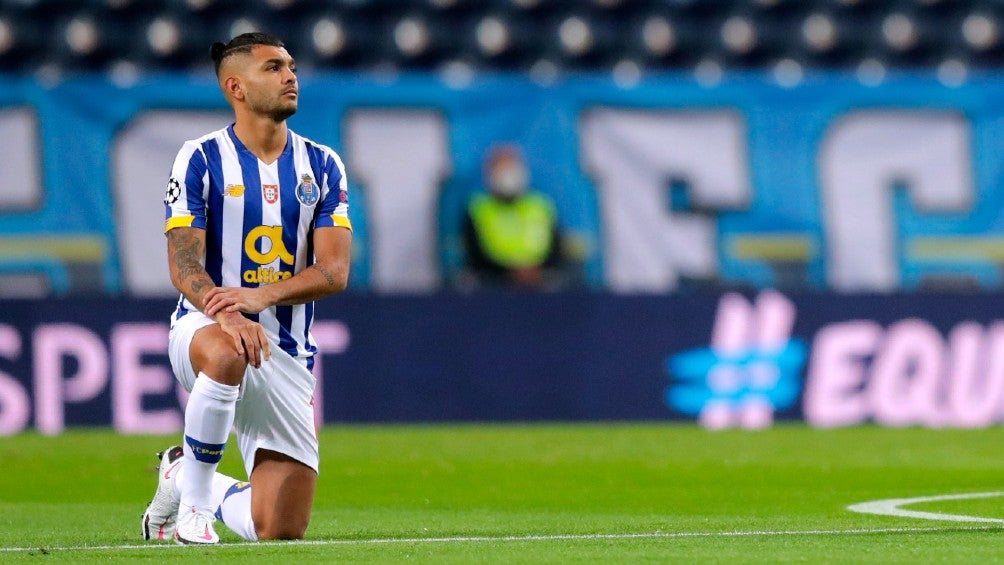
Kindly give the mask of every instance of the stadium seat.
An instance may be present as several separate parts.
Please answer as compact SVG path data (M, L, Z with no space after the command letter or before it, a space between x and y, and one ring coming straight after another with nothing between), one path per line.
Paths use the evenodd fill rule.
M147 20L134 37L136 56L141 58L144 64L159 69L181 69L198 64L200 58L203 64L207 64L209 59L209 42L204 29L200 22L186 21L171 13L163 13Z
M525 14L519 13L490 12L472 18L463 35L462 49L483 68L497 70L501 69L512 70L527 69L536 59L540 51L539 39L541 35L538 27L542 24Z
M82 11L61 20L53 27L56 34L53 40L50 62L54 62L67 70L100 70L116 56L127 52L128 39L126 33L110 22L100 19L97 13Z
M857 64L865 55L861 34L855 31L861 29L861 24L848 17L838 18L833 12L823 11L813 11L802 18L797 28L798 43L792 46L791 55L796 59L811 67L834 68L849 68Z
M288 39L287 45L300 66L309 65L314 68L328 68L335 69L364 67L372 64L383 55L372 50L370 46L378 42L374 36L376 30L365 21L346 14L333 11L317 11L302 19Z
M34 21L14 11L0 10L0 69L7 71L18 71L32 68L32 66L42 59L45 36Z
M999 65L1004 58L1004 4L996 3L985 3L975 7L970 11L960 15L955 24L948 48L949 51L977 66L988 66Z
M698 61L714 58L727 67L769 68L780 59L791 59L809 67L850 68L867 59L903 67L934 66L950 58L975 66L995 67L1004 62L1004 2L993 0L587 0L7 0L0 8L0 51L0 63L5 69L54 63L70 69L98 69L112 61L128 59L153 68L196 68L204 63L204 46L246 30L263 29L282 36L303 61L320 67L365 69L383 63L402 69L433 69L452 61L465 60L485 69L527 70L543 59L573 70L604 70L622 60L634 60L651 70L688 69Z

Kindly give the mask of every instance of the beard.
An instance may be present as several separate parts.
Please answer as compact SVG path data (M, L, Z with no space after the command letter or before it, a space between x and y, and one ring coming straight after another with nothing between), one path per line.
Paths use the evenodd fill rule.
M276 122L280 122L285 120L297 112L297 104L293 102L285 105L279 105L268 114L271 119Z
M249 100L251 109L257 114L267 116L272 120L276 122L280 122L285 120L297 112L297 100L292 100L276 99L267 100L255 98L256 99Z

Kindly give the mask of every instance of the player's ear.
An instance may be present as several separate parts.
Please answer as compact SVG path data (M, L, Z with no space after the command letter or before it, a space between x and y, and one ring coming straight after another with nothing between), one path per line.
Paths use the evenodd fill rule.
M224 80L224 91L227 95L229 97L235 100L244 100L244 92L243 85L239 78L235 76L231 76Z

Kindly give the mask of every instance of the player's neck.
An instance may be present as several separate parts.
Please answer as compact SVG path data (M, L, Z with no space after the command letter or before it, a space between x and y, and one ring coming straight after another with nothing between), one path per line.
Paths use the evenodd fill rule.
M277 122L265 117L247 117L243 119L238 118L234 126L234 133L244 146L264 163L270 164L277 160L284 150L287 140L287 125L285 121Z

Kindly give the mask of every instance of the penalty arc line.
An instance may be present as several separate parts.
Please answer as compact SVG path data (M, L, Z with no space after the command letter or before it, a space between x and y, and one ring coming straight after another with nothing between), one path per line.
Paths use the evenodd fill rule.
M979 493L940 495L910 498L888 499L870 501L851 505L846 508L853 512L930 520L961 522L970 522L1004 524L1004 519L911 510L900 508L906 505L929 502L976 499L1004 496L1004 492L995 491Z
M479 536L388 538L309 540L277 542L249 542L223 543L220 547L319 546L402 544L494 543L505 542L624 540L637 539L671 539L713 537L756 537L861 535L996 530L1000 528L989 526L973 526L969 527L901 527L879 528L754 531L623 533L615 534L568 534L505 536ZM102 551L180 548L189 547L175 544L149 543L145 544L134 544L83 546L70 546L0 547L0 553L31 552Z

